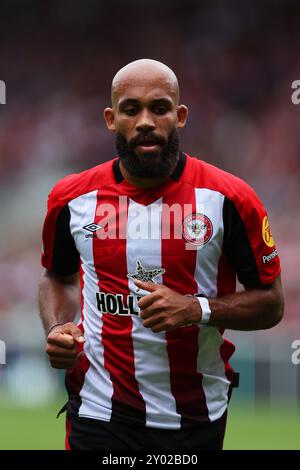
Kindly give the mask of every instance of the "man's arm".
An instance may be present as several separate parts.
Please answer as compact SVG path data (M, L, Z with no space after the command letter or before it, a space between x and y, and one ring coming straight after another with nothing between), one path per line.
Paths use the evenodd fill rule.
M219 328L222 327L234 330L258 330L271 328L280 322L283 316L284 308L284 301L282 285L280 276L271 284L262 286L259 288L246 288L245 291L209 300L209 302L212 313L208 324Z
M46 351L49 357L52 367L59 368L70 368L74 366L83 353L78 353L78 344L83 343L84 339L82 332L73 322L79 307L80 299L80 294L78 282L78 274L67 276L60 276L46 269L41 278L39 285L39 301L40 313L47 337ZM48 333L49 329L56 325L49 334Z
M258 288L247 288L244 292L240 292L217 298L209 299L209 303L211 311L211 316L208 325L220 328L226 328L236 330L255 330L271 328L281 321L283 315L284 301L280 276L271 284L267 285L263 285ZM151 292L139 300L138 304L141 309L140 315L143 320L143 325L148 328L151 328L153 332L168 331L185 326L198 323L201 319L201 306L196 298L179 294L163 285L141 282L143 281L134 280L137 287Z
M46 334L50 327L59 323L61 324L73 321L78 311L79 303L80 299L79 295L78 280L78 273L70 276L59 276L45 269L39 284L39 304L41 317Z

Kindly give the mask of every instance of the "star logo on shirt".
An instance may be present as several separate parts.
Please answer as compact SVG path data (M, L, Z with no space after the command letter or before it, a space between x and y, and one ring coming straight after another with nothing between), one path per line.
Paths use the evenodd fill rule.
M132 274L127 274L127 277L132 279L136 279L147 282L151 282L155 283L154 278L161 274L165 274L165 269L161 268L148 269L144 268L139 260L137 260L136 263L136 272Z

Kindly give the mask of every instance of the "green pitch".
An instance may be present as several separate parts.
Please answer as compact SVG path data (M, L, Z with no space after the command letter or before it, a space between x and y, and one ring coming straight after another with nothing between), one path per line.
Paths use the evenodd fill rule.
M247 402L234 404L234 399L230 406L227 428L224 444L224 449L231 450L300 450L300 414L296 409L282 403L273 404L271 409L263 406L247 411Z
M270 411L263 407L255 411L247 410L247 403L235 403L231 402L224 448L229 449L300 449L300 415L293 410L280 405ZM56 419L57 411L63 403L63 400L58 400L56 405L35 409L13 408L0 402L0 417L1 421L0 434L0 449L10 450L15 449L21 450L56 449L63 449L65 432L64 427L64 415Z

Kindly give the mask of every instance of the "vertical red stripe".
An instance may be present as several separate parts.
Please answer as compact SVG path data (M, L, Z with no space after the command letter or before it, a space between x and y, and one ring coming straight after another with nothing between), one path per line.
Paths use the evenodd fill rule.
M84 280L83 275L84 277L84 272L82 267L82 263L80 259L80 277L81 301L81 321L83 333L84 333L83 320L84 322L84 297L83 293L84 287Z
M66 428L65 445L65 450L71 450L69 442L69 437L71 433L71 422L70 418L66 418L65 428Z
M112 412L133 417L145 421L145 403L139 391L138 384L135 377L134 350L132 336L132 319L130 315L114 315L107 313L102 313L103 322L102 331L102 342L104 349L104 366L109 371L113 386L112 407ZM97 208L104 202L114 206L116 218L113 214L107 220L107 213L103 216L96 215L95 222L100 225L105 223L105 217L108 224L103 229L111 228L112 233L116 233L117 238L112 237L104 239L95 238L93 247L95 268L98 278L100 292L115 294L123 294L123 301L127 307L127 295L129 294L127 273L126 250L126 238L119 239L119 233L126 233L126 228L128 208L128 202L123 206L122 213L119 215L119 199L114 190L108 190L98 192Z
M232 356L235 350L235 348L234 344L229 341L225 339L224 340L224 341L220 347L220 354L223 361L224 362L225 372L227 378L232 384L234 376L234 371L229 362L230 357Z
M166 333L170 370L171 391L175 398L177 411L182 417L182 428L192 422L208 420L208 413L206 405L206 400L202 385L202 374L197 371L197 360L199 348L198 340L199 330L196 325L191 327L180 328L174 331ZM162 266L166 271L163 277L163 283L180 294L193 294L197 292L197 284L194 277L197 255L197 249L186 250L186 241L181 237L175 240L174 231L174 218L172 216L171 221L170 239L162 238ZM174 201L180 204L182 213L181 225L185 214L183 204L191 203L191 213L196 211L195 191L193 187L185 184L178 183L164 196L163 203L171 206ZM161 219L165 222L168 216L164 207ZM180 229L182 234L182 225Z

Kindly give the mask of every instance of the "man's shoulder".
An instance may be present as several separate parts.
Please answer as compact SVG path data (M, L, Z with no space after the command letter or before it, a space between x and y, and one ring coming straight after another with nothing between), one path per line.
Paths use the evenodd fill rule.
M193 176L193 185L198 188L204 188L219 192L229 199L238 204L249 201L249 199L256 199L257 197L255 190L246 181L239 177L207 162L196 157L189 156L191 164L191 173Z
M105 185L108 185L114 183L113 164L114 159L103 163L81 172L67 175L58 181L54 186L49 194L49 198L57 202L66 204L72 200L84 194L100 189Z

